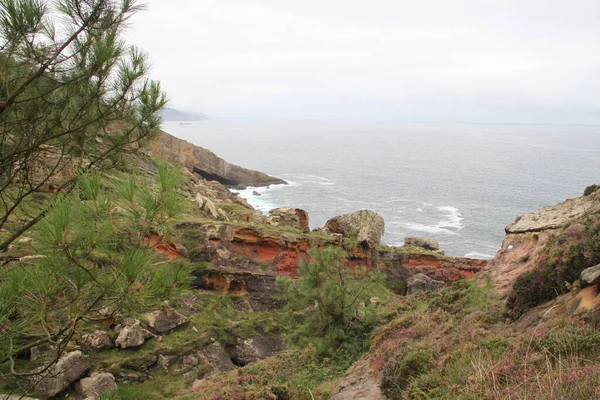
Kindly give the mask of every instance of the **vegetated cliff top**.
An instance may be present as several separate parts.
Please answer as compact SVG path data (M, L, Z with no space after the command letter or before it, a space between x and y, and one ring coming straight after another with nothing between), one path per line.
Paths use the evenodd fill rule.
M273 184L286 184L287 182L283 180L258 171L247 169L230 163L224 160L209 150L203 148L192 144L167 133L163 132L158 139L152 142L150 146L153 153L158 156L167 159L168 161L184 165L192 172L199 175L206 180L215 180L227 186L243 187L252 186L267 186Z

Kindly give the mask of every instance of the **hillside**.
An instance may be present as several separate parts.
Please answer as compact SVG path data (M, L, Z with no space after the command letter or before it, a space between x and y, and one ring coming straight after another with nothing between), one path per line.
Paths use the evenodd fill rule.
M581 271L600 262L597 245L599 234L600 192L591 190L586 196L521 216L508 227L503 247L491 262L446 256L435 241L410 237L401 248L380 245L386 222L374 212L365 210L331 218L323 228L311 232L305 210L281 207L264 216L228 190L227 186L278 184L282 180L227 163L211 152L164 133L146 149L131 153L122 167L100 174L96 184L82 178L68 205L80 218L63 228L71 241L93 234L95 240L86 251L64 254L65 244L61 241L58 254L51 252L46 236L53 233L52 222L43 222L1 255L3 291L13 275L29 269L35 290L30 289L2 323L0 339L19 327L17 356L1 361L0 393L24 393L35 398L190 399L284 399L545 398L549 390L559 398L594 398L599 386L598 283L592 270L579 279ZM328 248L337 249L340 259L329 259L322 267L340 266L339 277L328 275L325 282L335 282L357 296L345 312L341 331L326 324L323 332L313 329L315 301L299 306L294 296L309 295L309 288L294 292L294 282L301 282ZM81 278L92 294L102 287L76 273L80 265L96 280L108 279L108 271L118 271L129 256L118 247L135 243L147 256L123 292L128 301L115 303L110 297L84 311L61 307ZM76 258L75 270L65 268L61 276L44 276L44 267L56 259L66 263ZM44 333L69 321L70 315L79 315L67 336ZM57 200L49 187L27 207L39 207ZM45 315L42 325L20 330L19 325L37 319L41 309ZM159 210L153 220L143 216L149 200ZM3 236L19 226L19 216L15 216ZM57 219L61 214L50 213L46 219ZM522 278L534 271L536 279Z

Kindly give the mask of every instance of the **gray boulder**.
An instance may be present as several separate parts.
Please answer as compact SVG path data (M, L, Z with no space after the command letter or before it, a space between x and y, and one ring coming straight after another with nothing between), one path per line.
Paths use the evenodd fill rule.
M213 201L205 197L200 194L196 194L195 200L199 206L201 210L205 211L207 215L213 218L214 219L218 219L220 214L219 214L218 210Z
M283 340L279 335L267 336L262 336L258 335L254 337L246 340L238 339L238 342L231 353L231 357L235 364L242 366L267 358L284 349L285 347Z
M142 327L140 321L136 320L133 323L129 322L124 323L122 326L118 326L117 329L118 335L115 341L115 345L123 349L127 348L138 347L142 345L145 341L147 339L154 336L152 333Z
M160 310L149 313L144 315L145 319L148 323L148 326L156 332L160 334L164 333L169 332L187 323L188 319L182 314L173 309L169 309L167 310Z
M435 280L426 275L421 273L417 273L407 279L407 294L413 294L419 292L428 291L432 291L437 290L445 286L444 282Z
M183 356L183 363L184 365L193 367L198 365L200 362L199 358L193 355Z
M32 347L30 350L30 363L36 366L45 365L51 362L56 359L58 352L57 348L53 345L43 344L43 345Z
M113 344L107 332L101 330L97 330L94 332L83 336L80 344L82 349L89 352L98 352L103 350L112 348Z
M232 370L236 368L231 359L229 355L221 345L221 344L217 342L213 342L199 353L198 356L199 360L206 364L210 365L212 368L212 373L217 373L226 372Z
M385 230L385 224L383 218L378 214L370 210L361 210L350 214L346 214L332 218L326 222L325 229L331 233L340 234L345 237L356 237L359 243L363 243L368 245L368 247L373 248L380 244L381 238Z
M66 355L58 360L58 362L46 369L43 365L35 371L40 373L34 379L34 391L37 396L44 397L53 397L65 390L87 372L91 368L91 364L87 358L79 351L75 351Z
M99 373L87 378L82 379L74 385L76 399L92 399L104 393L117 391L117 385L115 381L115 377L109 373Z
M415 237L406 237L404 241L405 246L414 246L433 251L439 251L439 244L436 240L427 238Z
M600 279L600 264L597 265L589 268L588 268L582 271L580 277L581 281L591 284L598 280L599 277Z

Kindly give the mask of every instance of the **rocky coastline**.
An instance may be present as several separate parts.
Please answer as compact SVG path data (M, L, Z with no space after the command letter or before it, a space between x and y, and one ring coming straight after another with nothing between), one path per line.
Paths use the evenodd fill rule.
M173 234L169 239L157 234L147 237L148 243L164 261L179 260L193 266L191 288L179 300L141 310L134 316L99 309L94 322L64 345L64 354L52 367L37 374L34 396L47 399L65 392L75 398L93 398L120 385L147 385L154 376L178 380L195 396L213 385L212 379L285 353L285 327L272 321L286 303L277 282L279 277L297 277L301 263L310 260L311 250L337 247L347 254L347 268L362 266L383 273L389 289L401 297L419 296L454 287L456 282L478 282L480 287L491 285L501 301L493 306L501 308L519 276L537 267L551 240L567 242L574 239L580 231L583 218L600 214L600 191L520 216L508 226L502 248L491 261L447 256L436 241L426 238L406 238L403 246L388 246L381 243L386 221L376 213L367 209L333 217L321 228L310 230L308 212L291 207L273 209L266 216L228 189L232 187L283 184L283 180L230 164L208 151L164 133L149 149L130 157L143 176L152 177L157 175L156 159L160 158L181 167L184 179L177 190L188 211L173 227ZM560 297L553 303L528 312L508 327L524 332L542 321L566 315L597 316L600 309L598 274L590 271L586 276L588 290ZM386 334L385 339L379 339L367 353L350 368L335 390L335 400L360 398L385 399L381 389L382 369L377 367L380 348L394 335ZM34 239L26 238L0 260L6 265L37 257ZM41 360L57 351L57 343L30 347L21 361L35 371Z

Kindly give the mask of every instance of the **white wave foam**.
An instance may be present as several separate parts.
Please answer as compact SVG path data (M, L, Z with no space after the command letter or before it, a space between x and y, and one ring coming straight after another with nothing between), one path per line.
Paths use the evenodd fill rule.
M327 186L330 185L335 185L336 183L332 181L328 181L330 182L317 182L318 184Z
M385 200L385 203L405 202L417 202L414 200L402 198L392 197L387 200Z
M269 211L280 206L272 201L272 196L271 192L288 187L299 186L298 182L288 181L288 184L275 184L268 187L247 187L244 189L228 189L233 193L238 195L243 198L253 207L257 210L267 215ZM254 193L260 194L258 196Z
M319 176L308 174L310 175L305 175L307 176L316 179L320 181L329 182L335 182L327 178Z
M433 226L434 225L428 225L417 223L407 222L409 223L403 223L402 226L411 230L415 231L428 233L435 234L443 234L454 235L457 233L455 232L437 225Z
M454 235L463 228L462 222L464 219L458 208L451 206L441 206L436 208L436 210L443 212L447 215L435 225L428 225L420 223L410 222L406 222L401 225L407 228L415 231L433 234L437 234ZM424 211L420 207L417 211Z
M464 255L466 256L463 256L467 258L484 259L491 259L495 256L487 254L478 252L470 252Z
M286 184L273 184L269 186L269 188L274 189L281 189L289 187L293 187L300 186L302 185L299 182L290 180L284 177L281 177L288 183Z
M423 212L423 208L420 207L415 211L419 212Z
M458 208L451 206L442 206L437 208L437 210L447 212L446 220L440 222L437 226L441 228L454 228L459 230L463 228L462 222L464 219Z

